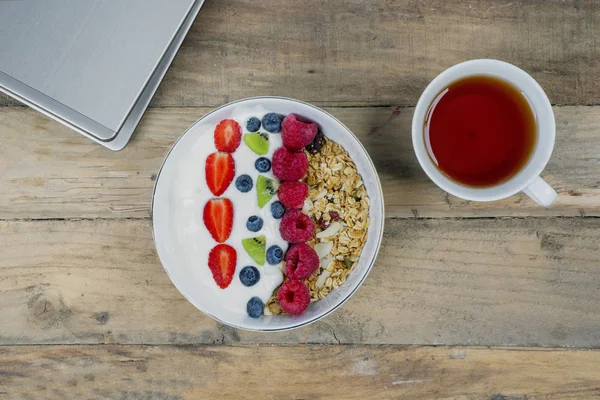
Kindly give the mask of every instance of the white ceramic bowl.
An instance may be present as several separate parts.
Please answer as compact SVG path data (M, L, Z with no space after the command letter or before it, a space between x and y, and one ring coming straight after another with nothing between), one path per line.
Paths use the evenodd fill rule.
M277 97L256 97L236 101L218 108L207 114L190 126L173 145L158 174L155 186L152 205L153 233L158 255L169 277L185 298L204 313L225 324L242 329L256 331L281 331L301 327L316 321L332 312L352 296L364 280L374 263L381 244L384 224L384 208L382 188L375 168L365 149L351 131L330 114L312 105L292 99ZM194 271L203 265L204 260L192 264L186 256L186 246L178 239L185 236L186 217L176 209L178 196L182 196L182 188L172 183L177 181L178 167L190 157L194 157L192 149L199 141L213 142L213 129L219 121L231 117L240 106L260 117L268 112L276 112L284 115L295 113L317 122L326 136L342 145L349 153L361 174L370 198L370 225L368 229L368 239L357 265L344 284L329 294L325 299L312 303L302 315L263 316L257 319L250 318L243 312L233 312L220 305L212 293ZM197 208L200 214L204 204L198 204Z

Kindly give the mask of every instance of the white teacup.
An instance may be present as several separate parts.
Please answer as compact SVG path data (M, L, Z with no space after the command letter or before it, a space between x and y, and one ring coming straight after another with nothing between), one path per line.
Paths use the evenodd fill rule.
M557 198L557 192L539 176L549 160L554 146L555 138L555 122L553 110L545 93L538 83L527 73L514 65L502 61L487 59L478 59L464 62L453 66L444 71L431 82L422 94L415 109L412 124L412 139L414 149L420 164L431 180L444 190L453 195L467 200L478 201L492 201L505 198L522 191L543 207L549 207ZM536 119L537 133L537 141L529 160L514 176L495 186L480 188L466 186L452 180L437 168L428 154L423 133L426 115L431 104L441 91L457 80L474 75L485 75L500 78L516 86L527 99Z

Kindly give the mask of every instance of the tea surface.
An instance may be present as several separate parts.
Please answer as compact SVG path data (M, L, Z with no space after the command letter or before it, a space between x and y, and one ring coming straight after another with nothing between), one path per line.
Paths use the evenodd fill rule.
M464 185L478 187L494 186L509 179L522 169L529 159L537 139L537 130L535 116L527 100L517 87L501 79L489 76L470 76L454 82L437 96L427 113L424 130L425 140L430 157L442 172L452 179Z

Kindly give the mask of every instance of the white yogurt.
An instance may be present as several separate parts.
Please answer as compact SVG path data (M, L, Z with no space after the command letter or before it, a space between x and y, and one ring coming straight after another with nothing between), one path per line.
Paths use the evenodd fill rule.
M280 246L285 253L289 244L279 234L279 220L272 218L270 204L278 199L276 194L261 210L258 206L256 188L257 176L261 174L278 182L271 172L259 173L253 164L260 157L266 157L272 160L273 153L281 144L281 134L268 134L270 145L268 155L260 156L249 149L243 140L238 148L232 155L235 161L235 177L228 188L221 197L229 198L233 202L234 212L233 227L230 237L225 243L233 247L237 253L237 263L233 282L225 289L220 289L215 283L207 263L209 251L217 244L208 231L203 222L203 209L208 200L214 197L208 188L205 177L205 161L208 155L216 151L213 138L214 126L196 135L198 139L189 150L193 157L187 157L178 167L177 179L171 182L170 200L179 216L179 229L172 229L180 236L176 239L186 251L184 257L187 265L195 265L194 274L205 285L197 290L211 290L216 302L231 311L246 314L246 304L251 297L256 296L266 303L274 290L283 282L281 267L270 265L266 261L264 266L257 265L242 247L242 239L264 235L266 239L266 249L274 245ZM239 278L239 273L242 268L249 265L257 267L260 273L260 281L252 287L243 286ZM231 117L241 125L243 134L248 133L245 128L247 119L253 116L260 118L265 114L254 114L249 110L240 110ZM249 175L253 181L253 189L246 193L240 192L235 186L236 177L243 174ZM263 219L264 224L259 232L251 232L246 227L247 218L256 214ZM261 132L265 132L261 126Z

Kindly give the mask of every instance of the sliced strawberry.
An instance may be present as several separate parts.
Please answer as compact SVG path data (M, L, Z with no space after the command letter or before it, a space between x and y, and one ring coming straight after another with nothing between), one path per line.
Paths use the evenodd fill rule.
M212 249L209 254L208 265L211 271L216 284L222 289L227 288L232 281L235 271L237 259L237 255L234 248L226 244L219 244Z
M224 119L216 127L214 131L214 140L217 150L230 153L234 152L240 144L242 139L242 133L240 125L236 121L229 119Z
M233 179L235 174L235 166L233 158L230 154L222 152L211 153L207 158L205 166L206 180L208 187L215 196L221 196L229 186Z
M231 201L226 198L216 198L208 201L204 208L203 217L206 228L207 228L212 236L217 242L222 243L228 239L232 230L233 218L233 206Z

